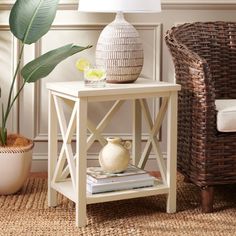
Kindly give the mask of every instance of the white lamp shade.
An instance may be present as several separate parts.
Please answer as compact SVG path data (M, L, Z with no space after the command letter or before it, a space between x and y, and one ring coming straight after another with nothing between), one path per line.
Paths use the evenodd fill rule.
M161 4L160 0L79 0L79 6L78 10L81 12L126 12L130 13L143 12L160 12L161 10Z

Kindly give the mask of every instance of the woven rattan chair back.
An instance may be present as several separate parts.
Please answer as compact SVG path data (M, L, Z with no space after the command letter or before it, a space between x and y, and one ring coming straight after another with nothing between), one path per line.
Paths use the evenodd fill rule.
M173 28L171 32L169 32L175 40L182 44L190 50L200 56L201 58L206 60L207 64L210 68L211 73L214 84L216 99L232 98L236 98L236 30L236 22L198 22L191 24L185 24L178 27Z
M236 183L236 133L221 133L216 130L216 120L215 99L236 99L236 22L197 22L195 23L188 23L174 27L167 32L165 39L172 56L175 68L176 83L181 84L182 88L178 98L178 170L181 172L192 182L203 189L216 185Z

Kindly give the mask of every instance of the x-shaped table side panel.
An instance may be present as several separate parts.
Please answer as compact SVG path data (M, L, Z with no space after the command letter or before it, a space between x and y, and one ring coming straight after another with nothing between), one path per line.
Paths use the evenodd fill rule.
M54 103L56 110L58 121L62 137L63 143L60 154L58 159L53 178L53 182L64 181L70 175L73 185L75 191L76 187L76 183L75 178L76 174L75 171L76 155L73 155L72 146L71 146L73 134L76 128L76 115L77 111L76 106L77 101L73 104L73 108L68 126L67 126L66 122L65 115L62 108L61 98L54 95L53 97ZM106 141L102 134L103 131L110 122L115 114L117 112L124 102L117 100L101 121L96 127L87 117L87 128L91 133L87 140L86 150L88 150L95 141L98 140L103 147L106 143ZM65 165L66 159L67 161L67 165Z

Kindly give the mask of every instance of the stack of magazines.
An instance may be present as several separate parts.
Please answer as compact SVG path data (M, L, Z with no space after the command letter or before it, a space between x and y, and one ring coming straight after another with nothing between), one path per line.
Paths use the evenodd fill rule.
M87 170L87 191L91 193L97 193L113 191L132 189L145 187L149 187L154 185L154 180L155 178L149 175L146 171L139 168L133 165L129 165L125 172L113 174L105 172L100 168L102 167L88 167Z

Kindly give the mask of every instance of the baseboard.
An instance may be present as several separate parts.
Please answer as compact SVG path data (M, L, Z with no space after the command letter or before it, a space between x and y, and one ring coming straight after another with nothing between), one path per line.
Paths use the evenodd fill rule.
M31 172L47 172L48 166L48 162L46 158L44 157L34 157L34 158L32 162ZM159 168L158 168L155 155L150 155L149 159L147 162L145 169L149 171L159 171ZM88 166L98 166L99 164L97 157L93 156L88 156L87 163ZM166 161L166 155L164 152L163 156Z

